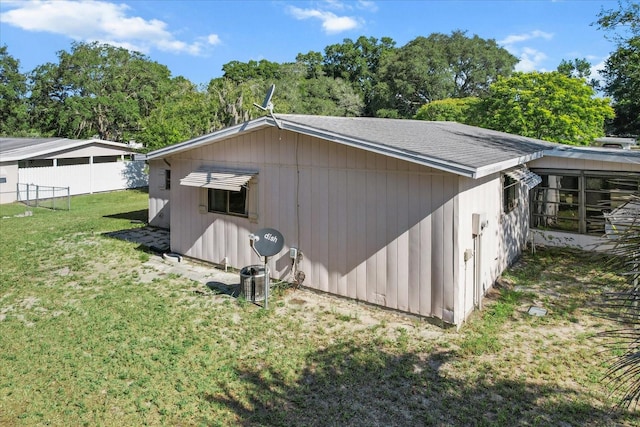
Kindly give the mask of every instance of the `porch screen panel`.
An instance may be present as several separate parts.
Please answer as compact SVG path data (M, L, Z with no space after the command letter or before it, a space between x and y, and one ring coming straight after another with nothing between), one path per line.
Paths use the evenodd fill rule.
M640 177L636 176L635 177L591 175L585 174L584 178L585 182L585 216L586 234L590 234L603 235L605 228L605 222L604 213L608 213L618 208L630 200L631 194L638 192L640 183Z
M532 226L536 228L547 229L571 232L579 232L580 228L579 201L579 196L580 192L578 176L554 174L540 174L542 182L531 191L531 216Z

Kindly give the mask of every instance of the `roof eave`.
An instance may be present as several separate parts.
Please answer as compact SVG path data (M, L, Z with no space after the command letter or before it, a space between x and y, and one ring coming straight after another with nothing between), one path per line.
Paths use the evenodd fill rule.
M557 147L544 151L544 157L568 158L586 160L590 160L610 162L628 163L633 164L640 164L640 157L630 150L616 149L590 148L588 147L562 146L564 147Z
M546 150L540 150L540 151L516 158L489 165L478 169L476 174L473 178L477 179L499 172L501 172L510 168L521 165L526 163L540 158L544 156Z
M80 147L84 145L95 143L128 150L133 153L135 150L126 144L93 138L86 140L71 140L64 138L48 142L51 146L38 151L26 154L2 155L1 162L12 162L30 159L39 158L61 152ZM60 141L72 141L71 143L62 145L53 145L56 143L60 143Z
M201 146L228 138L243 132L259 129L268 125L276 126L275 121L269 117L263 115L263 117L222 129L184 142L154 150L146 154L146 160L159 159L185 151L197 148Z

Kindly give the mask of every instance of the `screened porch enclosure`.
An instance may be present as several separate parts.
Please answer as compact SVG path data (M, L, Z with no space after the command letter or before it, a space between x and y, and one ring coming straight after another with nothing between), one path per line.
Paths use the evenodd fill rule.
M632 194L637 193L640 189L640 173L624 173L593 171L569 171L563 170L537 169L533 171L542 178L542 182L530 192L531 227L537 229L558 231L588 235L601 236L605 234L605 215L629 201Z

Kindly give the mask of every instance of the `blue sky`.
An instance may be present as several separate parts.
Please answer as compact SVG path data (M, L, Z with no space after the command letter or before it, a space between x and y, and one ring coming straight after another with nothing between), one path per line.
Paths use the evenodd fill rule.
M448 34L456 30L466 31L469 37L477 35L485 39L493 39L521 60L517 67L519 71L553 71L562 59L586 58L597 70L615 47L594 24L601 9L617 9L617 2L605 0L507 0L493 1L477 0L367 1L345 0L303 1L237 0L160 1L142 0L107 1L28 0L1 0L0 5L0 45L7 45L9 54L20 61L22 73L48 62L57 63L57 51L70 49L72 41L100 41L142 52L151 59L167 66L174 76L182 75L198 85L222 75L221 65L234 60L243 61L266 59L275 62L294 62L297 54L312 51L324 52L326 46L362 36L380 38L391 37L400 47L418 36L427 36L436 32Z

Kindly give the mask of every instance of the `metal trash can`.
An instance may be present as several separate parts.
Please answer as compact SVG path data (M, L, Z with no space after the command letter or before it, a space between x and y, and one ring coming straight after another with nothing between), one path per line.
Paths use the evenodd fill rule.
M265 265L250 265L252 266L247 266L241 269L240 274L240 294L248 301L254 302L259 301L264 301L265 297L265 285L268 272L268 268L265 269Z

